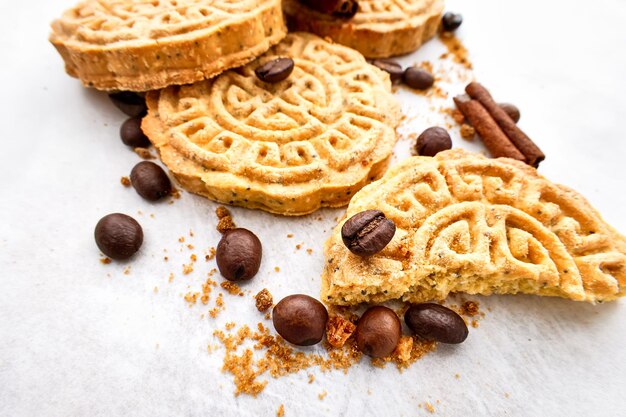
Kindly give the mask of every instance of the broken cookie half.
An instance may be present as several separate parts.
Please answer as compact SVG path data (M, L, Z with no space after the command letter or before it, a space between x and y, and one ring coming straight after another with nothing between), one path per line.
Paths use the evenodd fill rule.
M364 188L354 196L348 208L346 219L362 211L373 209L380 210L395 223L397 230L392 240L381 252L369 257L356 256L341 241L341 221L324 247L326 261L322 277L322 301L343 305L399 299L412 302L444 299L451 292L488 295L522 293L561 297L579 301L596 302L613 300L626 294L626 239L604 221L596 210L577 192L549 181L525 164L506 158L491 159L459 149L442 152L434 157L411 157L395 166L380 180Z

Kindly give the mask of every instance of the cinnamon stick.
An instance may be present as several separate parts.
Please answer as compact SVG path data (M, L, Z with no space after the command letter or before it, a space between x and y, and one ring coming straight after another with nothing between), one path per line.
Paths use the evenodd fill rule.
M457 107L474 128L493 157L506 157L526 162L525 157L514 145L504 133L480 102L472 99L467 95L462 95L453 98Z
M358 10L358 4L357 0L300 0L301 2L314 9L322 13L343 18L352 18Z
M470 97L478 101L490 115L504 133L521 153L525 156L526 162L530 165L536 168L545 158L544 154L539 148L515 123L511 118L494 100L486 88L477 82L473 82L467 85L466 90Z

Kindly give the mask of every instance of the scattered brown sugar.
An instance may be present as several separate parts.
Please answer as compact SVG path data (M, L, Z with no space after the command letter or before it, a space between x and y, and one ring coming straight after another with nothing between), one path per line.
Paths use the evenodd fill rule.
M217 286L216 282L209 278L203 283L200 292L188 292L184 297L185 301L187 301L190 305L190 306L195 304L199 298L203 305L207 305L210 299L210 295L213 287ZM173 278L173 274L172 273L170 277L170 283Z
M384 358L373 358L371 362L373 366L383 367L390 362L394 362L399 370L403 370L407 368L415 362L420 359L428 353L436 350L436 342L421 340L414 336L402 336L401 340L402 344L398 346L391 356ZM412 338L412 343L407 340L406 338ZM407 353L408 347L410 345L410 353Z
M184 300L189 303L190 308L192 305L196 304L199 294L200 293L191 293L191 292L184 295Z
M150 160L155 159L155 156L151 153L149 149L145 148L137 147L135 149L134 147L134 152L141 158L145 160Z
M475 301L466 301L462 304L461 309L462 315L473 317L479 314L479 303Z
M234 322L227 322L225 326L226 330L230 330L234 328L236 325L236 323Z
M281 403L276 413L278 417L283 417L285 412L284 409L284 405L282 404Z
M214 309L209 310L209 314L211 318L216 318L220 312L224 310L223 295L222 293L219 293L215 303L216 307L212 308Z
M102 257L104 258L100 258L100 262L103 264L109 264L113 261L111 259L107 257Z
M131 186L131 182L129 178L130 177L124 176L123 175L120 179L120 183L125 187L129 187Z
M320 401L325 399L324 398L327 396L327 391L326 390L322 391L319 395L318 393L318 398Z
M240 288L236 283L229 281L224 281L220 283L220 286L224 289L230 294L232 295L236 295L243 294Z
M462 43L452 32L448 32L442 31L439 35L440 41L446 46L447 50L447 55L443 55L440 57L445 58L451 56L453 61L461 65L467 69L472 69L472 64L469 59L469 52Z
M341 316L337 315L330 317L326 325L326 338L328 343L335 348L341 348L352 335L356 329L355 324Z
M218 206L215 211L218 218L217 230L222 234L231 229L236 228L236 226L233 220L230 212L227 208L223 206Z
M273 304L273 297L271 293L264 287L260 292L255 295L256 307L260 312L264 312L271 308Z
M192 263L188 264L183 264L182 271L184 275L187 275L194 271L194 268Z
M476 132L474 128L470 125L465 123L461 125L460 130L460 134L463 139L470 140L474 138L476 134Z
M209 253L205 256L205 260L208 261L209 261L215 258L216 254L216 248L214 247L210 247L209 249Z

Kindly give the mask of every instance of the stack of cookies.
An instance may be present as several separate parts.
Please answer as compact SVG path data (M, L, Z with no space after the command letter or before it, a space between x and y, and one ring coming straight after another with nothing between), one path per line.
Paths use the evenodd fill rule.
M66 71L89 87L112 92L144 92L148 110L140 126L183 188L215 201L285 215L303 215L325 207L349 206L348 216L359 216L349 228L352 234L343 236L346 220L339 224L326 246L327 259L323 279L323 301L342 305L402 298L414 302L444 298L451 290L473 293L533 293L594 302L613 299L626 293L626 239L610 228L579 194L541 178L534 168L509 158L493 160L461 151L446 151L434 157L423 156L406 160L373 185L366 186L384 175L397 138L395 130L403 116L392 92L389 73L367 63L366 58L382 58L412 52L437 32L443 8L442 0L114 0L84 0L53 23L50 40L64 59ZM497 118L513 129L514 122L500 110ZM495 122L480 130L481 135L498 128ZM395 227L377 228L385 217ZM308 32L287 32L285 17L291 29ZM368 249L355 254L355 246Z

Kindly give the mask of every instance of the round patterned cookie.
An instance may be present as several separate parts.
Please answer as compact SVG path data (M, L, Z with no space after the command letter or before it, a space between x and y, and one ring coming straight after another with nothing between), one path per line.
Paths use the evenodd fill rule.
M344 206L354 193L384 172L396 140L395 128L401 119L400 109L391 92L391 84L388 74L369 64L358 52L340 45L332 44L313 35L301 33L292 34L257 60L239 69L228 71L213 79L186 86L174 86L147 94L149 111L142 125L143 130L158 149L162 160L175 175L184 188L217 201L287 215L303 215L324 207ZM279 57L290 57L295 63L293 71L287 79L274 84L263 83L255 76L255 69Z
M87 86L103 90L145 91L194 82L214 76L228 69L240 66L256 58L286 35L280 0L86 0L73 7L52 23L52 32L49 39L64 59L67 73L78 78Z
M552 183L538 174L535 169L515 160L504 158L490 159L458 149L439 153L434 157L412 157L393 167L381 180L366 187L354 196L348 208L347 218L367 209L379 209L397 225L396 234L388 246L376 255L364 258L352 254L342 242L340 223L324 247L326 260L322 280L322 299L332 304L356 304L362 302L380 302L391 299L419 302L445 299L450 292L490 295L523 293L561 297L588 302L609 301L626 294L626 239L609 226L581 195L563 186Z
M321 13L308 7L298 0L283 0L283 10L287 18L288 24L291 30L299 30L311 32L323 37L328 37L341 44L354 48L369 58L382 58L410 53L418 48L426 41L436 35L444 5L442 0L359 0L359 10L352 19L344 19Z

